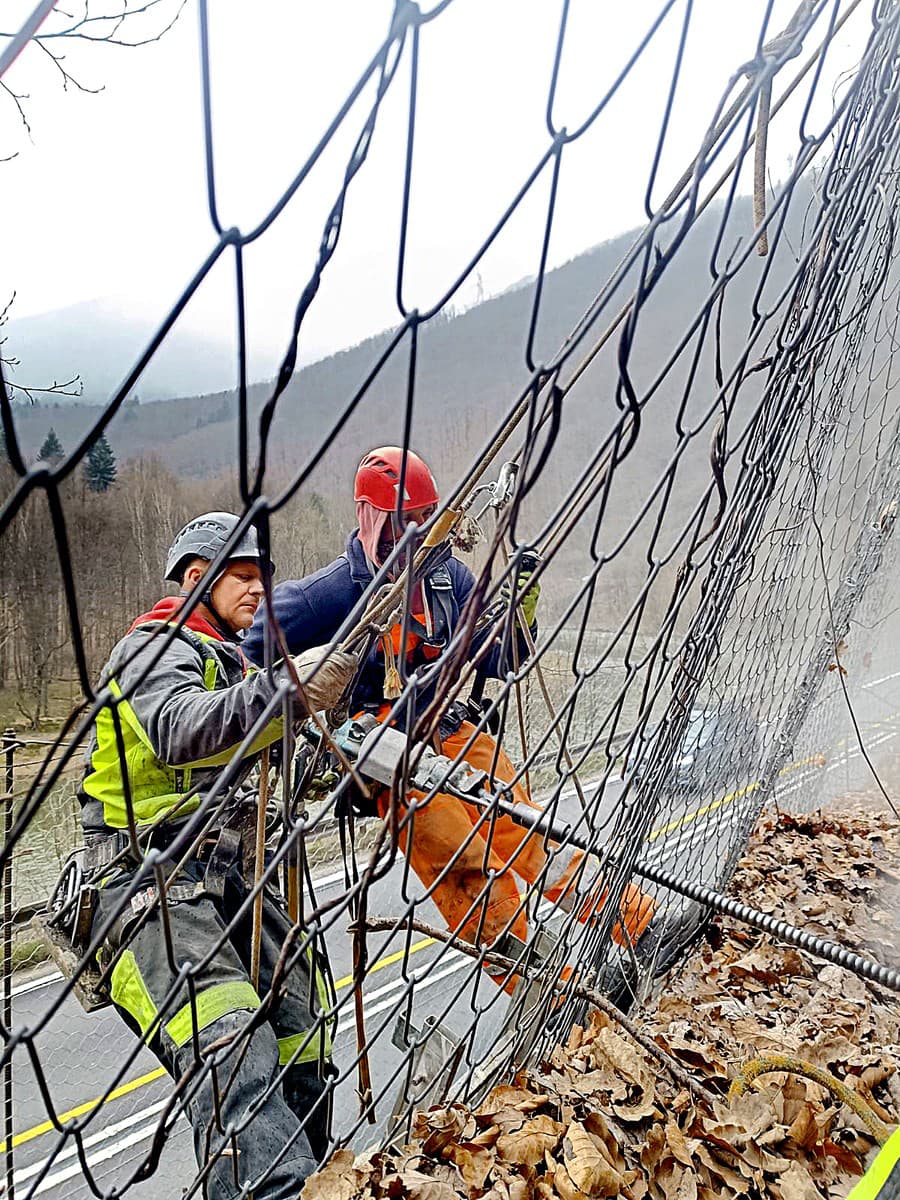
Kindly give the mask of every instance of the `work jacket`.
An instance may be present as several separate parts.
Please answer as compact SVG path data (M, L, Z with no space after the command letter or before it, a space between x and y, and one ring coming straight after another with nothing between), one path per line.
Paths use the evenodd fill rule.
M292 655L330 641L373 579L357 530L349 536L345 552L324 568L300 580L285 580L273 588L273 610ZM451 555L448 550L422 581L432 628L426 631L418 622L413 622L414 635L405 657L408 673L435 661L450 640L476 581L466 565ZM384 704L385 665L383 648L379 640L372 649L362 669L352 699L353 708L376 711ZM250 659L261 666L263 661L266 613L261 606L242 646ZM509 668L498 641L479 663L487 677L501 677ZM471 639L468 656L473 658L496 627L489 626ZM434 684L417 692L417 713L423 712L434 698ZM527 646L519 640L520 662L527 658ZM395 630L394 647L400 649Z
M114 649L99 680L116 698L131 799L137 826L153 823L177 807L177 819L193 812L274 696L274 685L266 673L253 671L238 644L226 641L218 630L194 612L160 655L160 641L174 623L183 600L169 596L136 620ZM86 756L87 764L81 787L82 819L86 833L127 828L126 796L112 706L103 708L96 718ZM282 736L283 721L279 718L268 723L244 754L247 772L259 751ZM191 789L197 789L188 800L182 799Z

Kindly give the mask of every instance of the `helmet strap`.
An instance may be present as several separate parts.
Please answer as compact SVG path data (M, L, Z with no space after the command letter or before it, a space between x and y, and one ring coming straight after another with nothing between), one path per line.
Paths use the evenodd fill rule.
M201 595L201 601L209 612L215 625L226 640L237 643L241 640L240 635L228 625L218 612L212 600L211 589L209 589Z
M242 641L239 633L231 628L218 612L212 599L211 586L201 594L199 601L205 608L212 619L212 623L225 640L236 643ZM179 593L183 597L187 597L190 593L182 588Z

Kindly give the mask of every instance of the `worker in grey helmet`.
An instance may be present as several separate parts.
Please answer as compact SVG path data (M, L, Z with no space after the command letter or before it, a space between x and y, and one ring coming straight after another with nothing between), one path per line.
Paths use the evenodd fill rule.
M81 791L86 871L100 882L92 938L106 931L98 957L118 1012L184 1086L199 1167L208 1169L203 1192L212 1200L293 1198L327 1149L331 1026L324 1015L332 1003L319 968L315 942L294 927L276 891L264 889L258 987L251 980L251 907L242 868L241 830L247 823L233 786L221 787L223 771L240 755L237 784L283 732L277 693L286 675L253 670L239 645L263 597L265 563L253 527L247 529L215 567L239 523L233 514L212 511L189 522L175 537L166 562L165 577L179 585L181 595L166 597L132 622L101 673L101 692L108 700L95 719ZM334 706L357 667L351 655L316 648L294 659L304 689L293 707L298 717ZM260 1014L288 935L300 952ZM168 882L162 907L152 861L162 861ZM202 585L201 600L189 614L182 611L186 596ZM127 831L136 826L140 855Z

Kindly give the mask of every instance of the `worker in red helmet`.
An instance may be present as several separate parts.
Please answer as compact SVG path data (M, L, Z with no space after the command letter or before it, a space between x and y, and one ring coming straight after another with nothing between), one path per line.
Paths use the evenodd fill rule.
M513 872L529 884L541 879L544 895L558 901L572 897L582 858L581 852L551 846L549 860L545 840L502 815L472 834L480 813L452 795L438 794L416 811L414 820L401 829L401 848L450 927L462 937L488 943L508 931L525 940L528 922ZM343 555L305 579L281 582L273 590L274 611L291 655L331 640L386 562L411 521L421 528L436 511L440 498L431 470L415 452L383 446L365 454L356 472L354 491L358 527L350 535ZM451 553L449 545L438 551L425 576L414 584L405 642L400 622L376 643L358 675L350 702L351 713L370 712L385 720L391 709L398 663L404 662L407 676L433 663L448 646L475 583L471 570ZM438 730L441 752L453 759L464 751L468 763L509 784L517 774L511 760L486 731L477 733L464 704L447 705ZM656 905L632 885L627 886L614 936L618 941L636 943L649 926ZM487 677L503 677L509 668L492 626L473 636L468 654L474 659L490 640L495 643L478 662ZM250 658L262 662L266 615L260 612L243 645ZM536 581L524 594L520 607L534 637L539 585ZM434 684L416 688L415 716L425 711L434 698ZM388 574L395 578L405 566L405 554L392 558ZM524 788L515 783L511 789L515 802L529 804ZM386 815L387 794L377 799L380 815ZM521 661L528 655L524 640L519 647Z
M439 501L437 487L431 471L420 457L412 451L407 452L404 470L403 451L395 447L384 447L371 452L363 458L357 470L354 487L360 541L371 564L380 565L385 562L408 524L413 521L421 528L435 512ZM394 574L405 565L399 559L395 564ZM402 475L403 499L397 497Z

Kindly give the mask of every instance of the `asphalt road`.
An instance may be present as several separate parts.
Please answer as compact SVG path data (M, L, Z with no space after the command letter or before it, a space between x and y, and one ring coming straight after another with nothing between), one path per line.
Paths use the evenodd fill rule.
M146 1153L171 1086L150 1052L139 1050L108 1102L98 1109L95 1103L135 1050L135 1040L110 1008L87 1016L74 999L68 997L36 1042L50 1095L42 1096L25 1054L16 1054L14 1081L16 1197L44 1196L77 1200L91 1195L74 1142L69 1138L55 1154L61 1136L47 1123L48 1100L63 1122L96 1111L84 1138L87 1163L102 1191L124 1186ZM509 1001L466 956L416 935L407 956L402 936L370 938L370 972L364 988L366 1025L379 1123L358 1128L352 1140L359 1148L375 1141L389 1116L399 1089L405 1085L404 1054L391 1042L401 1008L419 1028L430 1017L456 1036L467 1035L461 1073L476 1066L494 1047ZM739 790L706 802L695 800L677 806L650 835L642 857L677 870L688 878L711 883L729 846L728 832L754 798L751 790ZM342 1006L335 1046L335 1063L346 1075L335 1101L335 1133L343 1137L359 1122L355 1072L346 1070L355 1058L356 1037L350 984L350 942L343 919L328 931L327 940ZM195 1172L189 1127L181 1117L172 1131L156 1174L128 1191L137 1200L176 1200ZM829 776L848 769L860 750L849 744L827 760L811 754L791 765L779 790L779 798L802 797L806 784L815 779L815 793ZM61 991L60 977L46 968L39 977L15 981L13 1029L33 1025ZM402 858L387 877L372 885L369 914L390 916L401 910ZM871 751L900 733L897 711L871 712L865 742ZM343 872L332 869L314 884L320 900L343 886ZM612 814L622 785L612 781L605 791L603 810ZM426 902L417 914L424 920L441 924L435 909ZM563 818L577 814L577 800L569 796Z

